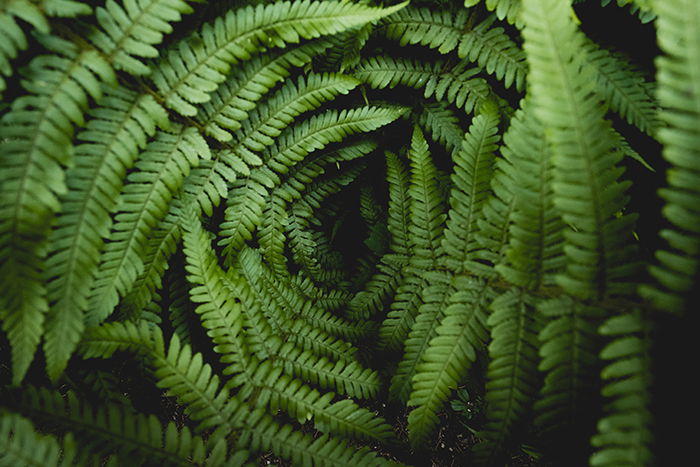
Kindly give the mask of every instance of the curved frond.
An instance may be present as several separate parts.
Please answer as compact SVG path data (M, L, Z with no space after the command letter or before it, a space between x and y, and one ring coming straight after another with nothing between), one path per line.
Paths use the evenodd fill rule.
M3 182L0 186L0 308L4 309L3 328L8 335L13 349L13 372L16 383L21 381L33 357L42 334L44 315L47 310L46 287L41 278L46 250L46 238L54 213L60 210L58 196L67 191L63 168L73 162L73 133L75 125L83 125L89 97L96 99L102 95L101 81L115 81L108 64L93 50L81 50L72 43L53 36L42 36L42 43L54 54L36 56L23 72L23 84L28 94L14 100L11 111L5 113L0 121L0 169L3 174Z
M464 131L460 124L459 118L451 107L443 102L433 102L426 100L419 103L418 108L419 112L417 120L418 125L436 141L445 147L448 152L452 152L456 149L460 147L461 142L464 135Z
M484 101L491 99L491 89L484 79L476 76L481 70L477 68L468 68L465 62L451 66L440 61L430 62L391 57L386 55L373 57L363 60L354 70L353 75L365 83L376 89L391 88L401 85L423 90L424 98L434 97L439 101L444 100L464 109L469 114Z
M151 77L168 106L184 116L191 116L197 114L197 108L193 105L207 102L211 99L210 95L225 79L232 65L249 58L260 51L273 47L284 47L288 44L337 32L377 20L406 6L401 4L386 8L379 8L339 1L323 1L302 0L295 2L278 2L271 4L261 4L231 11L211 23L206 23L198 34L173 44L156 65Z
M169 34L173 31L172 23L180 21L183 14L190 14L193 10L185 0L124 0L124 7L114 0L107 0L105 6L96 8L95 15L100 28L91 30L87 39L98 47L117 68L136 75L144 75L150 73L149 67L138 58L157 57L158 53L156 46L162 42L164 35Z
M264 166L251 172L251 176L232 190L230 198L232 201L226 209L226 221L222 225L220 245L225 247L224 253L230 256L246 241L250 239L255 228L260 225L264 205L270 189L279 184L279 175L286 174L293 165L303 160L309 153L323 148L330 143L340 141L352 133L372 131L397 119L404 113L404 108L389 108L368 106L339 112L332 110L316 115L282 133L275 144L267 149L264 158L266 162Z
M61 373L77 343L84 327L84 314L88 307L88 297L94 273L98 266L99 254L112 222L109 214L115 208L126 170L132 167L139 151L145 147L147 138L155 133L157 124L162 127L168 124L166 113L150 96L142 95L119 88L107 88L99 106L90 113L91 118L85 130L78 135L79 142L75 150L75 166L68 170L66 175L67 193L61 197L62 209L57 218L56 227L49 236L45 276L48 281L48 299L50 304L44 348L47 361L47 372L53 380Z
M187 427L178 430L173 421L164 426L154 415L148 416L133 412L130 408L113 403L94 407L81 401L73 391L64 395L56 391L28 387L19 395L10 398L14 403L14 407L38 423L54 427L61 427L73 433L82 450L114 454L138 465L160 464L171 465L190 465L204 462L207 452L206 445L200 436L193 436Z
M492 74L508 88L514 85L516 89L520 91L524 89L527 72L527 65L524 52L505 32L502 27L492 27L494 18L488 18L463 35L460 41L458 52L459 56L476 63L488 73Z
M596 76L597 86L597 91L613 110L628 122L653 137L658 127L657 104L655 96L656 86L652 83L646 81L643 74L635 69L622 57L607 50L591 41L585 41L586 55L585 65L592 67Z
M217 89L211 96L211 100L200 105L197 119L204 128L205 133L222 142L230 141L233 133L241 127L241 122L248 118L248 112L254 108L259 100L279 82L288 77L292 67L301 67L311 62L314 56L321 53L328 47L328 43L321 40L317 40L277 52L273 51L253 58L242 63Z
M174 194L180 187L191 166L197 166L199 159L209 159L211 155L207 143L193 127L174 127L172 132L159 131L153 140L149 143L136 164L136 170L130 174L122 194L122 199L109 240L102 255L89 300L89 312L87 316L87 322L93 325L101 322L111 314L119 299L129 291L143 268L142 255L146 248L148 240L148 232L157 226L159 221L167 214L168 206Z
M383 33L387 38L399 41L400 45L404 46L408 44L418 44L437 49L441 53L446 54L457 48L461 39L464 30L468 28L469 12L461 7L458 11L444 10L439 10L409 6L380 21L376 29Z

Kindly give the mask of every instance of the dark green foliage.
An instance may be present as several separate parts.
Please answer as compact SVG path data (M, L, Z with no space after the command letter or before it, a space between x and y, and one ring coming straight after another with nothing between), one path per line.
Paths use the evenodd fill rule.
M467 442L451 465L510 465L516 452L537 452L542 465L645 466L657 463L655 418L664 405L651 390L662 353L654 325L664 313L683 326L694 309L690 294L698 286L700 153L700 7L695 0L586 0L600 16L615 8L655 35L661 51L654 80L614 45L596 43L578 22L576 0L338 1L0 0L0 466L169 465L231 466L268 464L270 456L301 466L428 465L438 433ZM664 221L657 246L650 232L637 236L641 171L664 167L639 139L659 141L667 167L667 186L659 190ZM469 418L444 427L452 406Z

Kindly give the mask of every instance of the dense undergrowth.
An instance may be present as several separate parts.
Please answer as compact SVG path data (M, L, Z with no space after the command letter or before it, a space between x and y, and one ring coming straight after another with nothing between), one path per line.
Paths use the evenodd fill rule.
M649 465L670 459L669 412L683 407L668 366L687 338L692 289L697 286L700 221L700 4L695 0L493 0L386 2L362 1L0 0L0 465L355 465ZM595 30L611 9L659 47L640 64Z

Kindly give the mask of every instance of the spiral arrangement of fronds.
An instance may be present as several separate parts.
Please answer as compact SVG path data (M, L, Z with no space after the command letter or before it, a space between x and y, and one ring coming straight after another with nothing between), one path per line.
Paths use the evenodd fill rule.
M616 0L641 22L656 22L659 49L657 79L646 76L621 54L605 48L582 33L572 0L485 0L378 2L367 0L202 1L198 0L0 0L0 465L255 465L269 453L294 465L363 466L405 463L430 448L453 390L467 383L483 395L484 407L468 465L498 465L524 442L535 446L545 462L566 459L573 465L653 465L654 447L651 385L655 315L688 313L690 292L699 285L700 215L700 3L695 0ZM638 214L629 212L632 181L624 175L627 164L648 164L628 141L632 131L658 140L669 168L663 198L663 245L650 260L639 252L648 245L634 233Z

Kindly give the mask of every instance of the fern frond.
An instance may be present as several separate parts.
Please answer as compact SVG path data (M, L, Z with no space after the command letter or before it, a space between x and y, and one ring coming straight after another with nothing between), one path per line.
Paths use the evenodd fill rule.
M619 7L630 5L630 12L637 15L640 21L644 23L650 22L657 18L657 13L653 7L653 0L617 0L616 2ZM601 0L601 5L606 6L614 0Z
M544 326L539 335L540 370L544 373L544 384L534 405L535 416L534 425L549 441L556 442L554 451L561 450L567 457L574 454L579 455L588 450L588 441L598 414L593 410L588 402L590 395L599 392L599 372L597 355L601 349L601 345L597 330L606 311L599 307L587 305L568 296L563 296L538 303L538 310L543 316Z
M197 166L199 159L207 159L211 157L209 148L206 142L193 127L175 126L172 132L159 131L153 141L149 143L136 165L137 170L129 175L127 184L122 194L122 201L110 238L102 255L100 264L90 296L87 322L92 325L99 323L110 315L120 298L129 291L143 268L141 254L145 251L148 239L147 235L166 214L174 193L180 188L184 177L188 174L191 166Z
M337 71L342 73L356 65L361 60L361 51L367 42L374 28L373 23L368 23L360 27L331 36L330 35L329 40L331 44L322 57L316 59L314 64L320 71Z
M598 332L613 339L601 352L601 358L610 362L601 373L604 383L602 394L607 400L604 417L598 422L597 433L590 442L598 450L590 457L590 466L602 466L627 464L648 465L653 464L653 417L651 409L652 395L650 390L652 386L651 333L651 318L637 309L608 319Z
M354 69L353 75L365 83L376 89L391 88L402 85L419 89L424 88L423 94L424 98L434 97L439 101L444 100L464 109L465 113L470 113L483 102L491 98L491 89L485 79L475 76L481 71L477 68L467 68L466 63L460 63L455 66L449 66L441 61L429 62L418 60L395 58L388 56L375 56L364 60Z
M367 282L363 289L354 295L347 305L347 313L350 319L367 319L384 309L384 308L396 293L400 283L402 268L408 264L408 258L390 253L383 256L376 265L377 270Z
M341 360L333 362L324 357L318 357L314 353L302 350L288 343L280 348L278 356L287 373L291 373L299 378L323 389L331 389L341 394L360 399L369 399L376 396L382 386L380 378L376 371L364 367L355 360Z
M451 107L443 102L432 102L425 100L419 104L417 109L418 114L417 121L418 125L436 141L445 147L450 153L460 146L464 133L459 118Z
M408 229L410 224L410 197L408 193L410 184L410 174L403 161L391 152L386 152L387 178L389 195L388 210L387 227L391 236L390 248L396 255L408 256L413 248L413 243Z
M580 50L584 45L583 35L576 27L570 15L570 4L564 0L523 0L523 19L526 25L523 31L530 69L528 79L531 89L533 112L545 127L545 133L553 153L554 168L554 203L561 213L563 220L571 227L564 232L566 243L564 248L567 259L566 271L557 276L557 283L569 294L582 298L600 298L612 294L629 293L632 286L628 279L637 266L632 260L635 247L630 241L635 215L616 215L623 210L628 198L625 193L630 183L617 181L624 169L615 166L621 156L612 151L613 143L609 122L603 119L605 109L589 95L594 92L595 78L585 64Z
M536 290L543 286L551 286L554 282L554 276L564 268L565 262L563 251L563 230L565 226L554 204L554 195L552 187L553 169L550 150L544 137L544 128L533 113L530 105L526 102L512 120L510 128L504 137L505 147L502 154L513 166L513 183L512 187L515 203L511 217L510 238L505 261L494 267L504 279L520 287Z
M127 351L142 354L152 351L163 353L164 345L162 332L159 327L146 321L135 322L127 321L125 322L113 322L86 329L78 347L78 352L85 358L110 358L116 351Z
M170 34L173 30L171 24L180 21L183 14L192 13L192 9L185 0L126 0L123 7L114 0L108 0L104 7L98 7L95 12L96 19L101 29L94 28L88 35L87 39L103 52L108 60L114 64L115 68L120 69L135 75L145 75L150 73L150 68L138 59L157 57L158 53L156 46L162 42L164 35Z
M486 308L493 297L490 288L483 282L468 276L455 276L453 286L457 291L449 297L448 306L443 309L441 318L434 337L426 348L416 369L408 405L415 407L409 414L408 419L409 440L414 449L419 448L434 431L438 422L437 412L448 398L451 390L455 388L471 364L476 358L476 349L482 346L487 337L486 324Z
M402 271L403 275L389 310L379 329L378 340L378 348L393 351L400 350L415 321L421 301L420 293L428 283L423 274L424 270L411 265L409 257L408 264Z
M523 0L484 0L488 11L494 11L499 20L507 20L508 23L513 24L520 29L522 29L523 21L521 12L524 8L522 4ZM473 5L475 0L470 0Z
M66 0L42 0L40 3L28 0L14 0L4 2L0 7L0 97L7 86L3 76L8 77L13 73L10 61L16 58L19 51L27 49L28 43L22 25L17 23L16 17L31 25L34 30L42 34L48 34L51 27L47 17L72 17L89 14L93 11L90 6L80 1Z
M242 122L242 127L239 132L240 136L232 143L232 153L244 161L257 156L253 154L261 152L274 143L276 138L293 122L295 118L305 112L320 107L323 102L330 100L341 94L346 94L360 83L350 76L338 74L310 74L306 77L300 77L296 82L291 80L250 113L249 118Z
M410 199L410 223L408 227L408 232L413 243L412 248L411 264L426 270L437 264L437 260L443 252L440 242L442 237L446 215L442 197L438 190L437 173L429 152L428 146L420 129L415 126L408 155L411 172L411 181L408 191Z
M159 464L174 465L190 465L194 463L203 463L206 457L206 445L200 436L192 436L187 426L177 430L173 421L164 426L153 414L149 416L133 412L130 408L111 403L94 407L81 401L73 391L64 395L56 391L40 389L31 386L24 389L20 395L13 397L15 408L37 422L49 426L62 428L74 434L82 449L107 454L116 453L120 458L129 459L137 465Z
M84 125L83 112L87 109L89 96L95 99L102 95L101 81L115 81L108 64L93 50L82 51L72 43L52 36L42 36L42 43L55 54L36 56L23 72L23 85L28 94L14 100L12 110L4 114L0 122L0 167L4 179L0 189L0 308L4 309L3 329L8 334L13 350L13 372L16 383L21 381L33 357L42 333L44 315L47 310L46 288L41 279L46 248L46 236L54 213L60 210L58 195L66 192L63 167L72 164L73 149L72 140L75 125Z
M340 141L350 134L360 132L369 132L394 121L403 114L404 108L368 107L339 111L331 110L314 116L282 133L275 144L266 151L266 165L252 172L250 178L239 184L230 194L231 202L226 209L226 221L222 223L220 236L225 237L218 243L224 248L224 253L230 257L245 241L250 239L255 228L260 225L262 212L269 189L280 183L278 174L286 174L293 165L303 160L309 153L323 148L330 143Z
M697 179L700 172L700 164L698 123L700 119L700 69L696 57L700 50L700 30L690 18L700 15L697 3L676 0L668 2L654 2L655 10L658 14L658 42L665 55L658 59L658 100L663 110L659 118L669 126L659 130L658 138L664 145L663 157L672 164L667 175L667 186L658 193L667 202L662 213L670 222L670 228L663 229L660 234L668 245L656 252L657 264L650 267L649 271L655 280L655 285L646 285L641 288L641 294L661 309L681 313L687 306L687 296L697 286L700 254L700 214L697 203L699 197Z
M97 268L103 240L108 234L111 221L109 214L115 207L126 170L132 166L139 150L144 148L148 137L155 133L156 124L164 128L168 123L166 112L149 96L142 95L120 88L105 88L105 94L100 101L100 106L92 111L86 129L78 135L79 143L75 151L75 166L67 171L66 178L68 192L61 197L62 206L56 222L57 226L49 235L45 277L48 284L48 297L50 308L47 318L44 348L47 361L47 374L55 380L63 370L82 333L84 317L94 272Z
M197 432L214 429L214 433L210 435L210 440L218 441L219 438L228 436L240 426L240 421L249 411L235 399L230 397L227 389L220 387L219 377L213 373L211 366L204 362L202 354L198 353L193 353L189 345L182 345L177 335L173 335L166 353L162 353L159 348L151 351L149 356L153 367L153 373L158 381L157 386L166 390L169 395L176 397L179 402L185 406L187 413L192 420L198 423L196 428Z
M421 303L418 308L416 317L403 344L403 355L392 377L390 388L390 394L396 399L406 404L411 394L412 381L430 343L436 335L436 330L444 316L444 311L449 305L449 301L455 290L452 284L452 277L449 273L436 271L425 271L427 282L420 295Z
M13 72L11 61L17 57L19 51L24 50L28 47L27 38L20 24L17 23L16 18L21 18L28 22L36 29L45 34L49 32L49 25L46 19L36 5L29 1L25 0L24 1L4 2L0 9L0 97L6 88L5 77L10 77Z
M517 90L523 90L527 73L527 65L524 52L505 32L502 27L492 27L494 18L488 18L462 36L459 44L458 55L462 58L466 58L470 61L476 63L488 73L492 74L508 88L514 85Z
M596 76L597 90L600 96L609 104L611 109L617 113L630 124L635 126L650 136L654 136L658 127L657 105L655 97L656 86L652 83L646 81L642 73L636 70L622 57L607 50L591 41L585 40L586 54L586 66L592 67Z
M474 234L477 230L477 221L480 217L482 208L489 194L489 185L494 169L494 155L499 141L498 130L499 118L497 112L484 112L474 118L468 132L463 137L460 149L453 153L454 168L451 177L454 185L450 193L448 217L442 241L442 248L445 252L445 257L441 261L452 271L459 274L465 272L465 263L479 246Z
M246 419L237 445L248 448L254 451L266 451L270 450L277 455L290 460L295 465L308 465L333 467L340 466L355 467L359 465L368 465L377 466L392 465L389 461L376 456L376 454L365 447L355 448L342 441L323 435L315 439L294 429L289 425L280 425L261 411L256 411Z
M196 104L207 102L211 99L210 95L224 80L232 65L249 58L258 52L273 47L284 47L290 43L335 33L379 19L403 8L405 3L386 8L379 8L339 1L316 2L308 0L294 2L279 2L272 4L252 6L229 12L210 23L206 23L200 31L174 44L160 62L155 67L151 77L168 106L182 115L191 116L197 113Z
M398 41L400 45L417 44L436 49L442 54L446 54L457 48L461 39L464 30L468 28L469 16L469 11L462 9L456 11L444 10L436 10L432 8L424 8L409 6L388 17L381 20L377 27L387 38Z
M497 297L490 305L492 312L487 322L491 335L491 342L488 347L490 360L487 372L486 395L486 410L484 427L479 436L483 441L477 446L475 455L480 465L493 465L498 463L500 456L509 451L508 446L516 429L522 427L542 384L541 377L537 369L539 361L538 349L539 345L538 338L542 321L535 308L536 300L526 292L511 289Z
M352 439L365 440L384 441L394 438L391 428L384 420L368 410L359 406L350 399L343 399L333 403L334 393L321 393L298 380L283 373L283 369L272 365L269 360L258 365L253 377L255 388L253 392L254 403L259 407L265 405L273 414L282 409L301 424L311 419L319 431Z
M287 259L284 255L286 240L285 232L288 220L287 206L302 197L302 194L309 184L326 171L328 165L357 159L365 156L376 148L376 144L368 141L362 141L348 145L336 151L320 155L315 158L308 158L291 168L286 179L269 194L259 230L258 239L262 251L268 263L273 269L277 275L287 275Z
M38 467L51 466L67 466L72 465L77 449L74 439L71 435L66 435L61 443L53 436L36 433L31 421L17 414L1 410L0 415L0 466L6 467L25 466L34 466Z
M211 100L200 105L197 119L204 128L205 133L222 142L226 142L232 140L232 133L239 129L242 123L248 116L248 112L254 108L262 97L279 82L288 77L292 67L301 67L311 62L314 56L320 54L328 47L328 43L322 40L317 40L303 44L298 47L283 50L278 52L272 51L263 55L254 57L244 62L217 89L211 96Z

